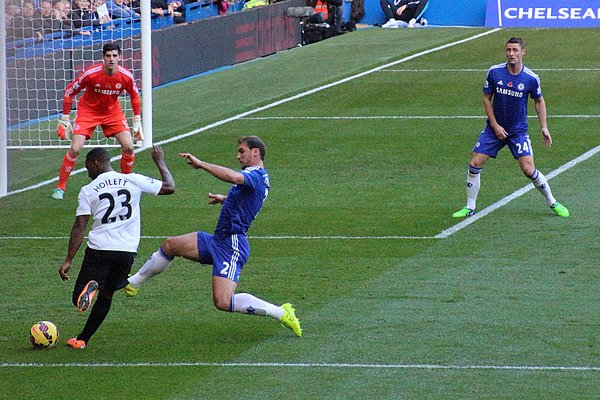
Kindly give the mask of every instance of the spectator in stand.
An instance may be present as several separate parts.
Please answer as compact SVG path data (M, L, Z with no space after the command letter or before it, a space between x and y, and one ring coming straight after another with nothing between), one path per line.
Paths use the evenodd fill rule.
M228 0L219 0L215 3L217 3L218 11L219 15L226 15L229 8L230 5ZM233 0L231 0L232 6L234 5ZM201 0L197 0L199 1Z
M90 27L94 30L99 29L101 24L99 19L97 13L91 10L91 0L75 0L76 7L71 11L71 17L73 24L74 28Z
M141 0L124 0L124 3L131 9L139 15L141 16Z
M105 0L91 0L91 10L95 12L97 12L97 8L102 5L105 4Z
M106 5L108 9L110 15L112 19L123 18L137 19L141 16L133 10L133 9L126 5L125 0L107 0Z
M257 7L269 5L269 0L248 0L244 3L243 8L244 9L249 9Z
M381 9L389 20L381 26L384 28L406 28L422 27L428 25L427 20L423 16L428 6L428 0L380 0Z
M162 16L171 15L173 18L175 23L180 23L185 22L185 5L182 1L178 0L151 0L151 7L153 16L158 17Z
M62 3L63 1L65 7L65 11L70 19L71 16L72 8L71 0L62 0Z
M60 0L56 0L52 6L52 13L50 17L43 20L42 23L42 28L44 35L62 32L64 37L76 35L91 35L91 32L87 31L83 32L80 30L73 29L73 23L69 17L70 7L66 5L64 1Z
M5 25L7 33L7 40L11 41L15 40L14 23L16 17L21 14L20 4L15 0L8 0L5 4Z
M73 23L69 16L70 6L67 6L65 1L58 0L54 2L52 11L51 18L43 21L43 33L48 34L60 32L63 32L63 37L68 36L80 35L91 36L91 31L84 31L74 28Z
M106 15L102 15L99 11L98 8L100 7L105 8L105 0L91 0L91 5L90 7L91 11L92 11L98 15L100 24L104 24L109 22L113 20L112 19L108 13L108 10Z
M40 8L36 9L34 13L34 22L35 38L38 40L43 40L44 30L44 21L51 21L53 8L51 0L43 0L40 4Z
M68 17L62 0L57 0L52 3L52 9L50 15L42 20L41 24L41 28L44 35L62 31L64 26L66 28ZM68 29L73 29L70 25Z
M171 14L173 18L175 23L181 23L185 22L185 9L186 11L185 3L181 0L169 0L168 5L168 10L170 14Z
M36 9L34 13L34 17L39 27L40 25L41 27L41 21L45 18L50 18L52 13L52 4L51 0L43 0L40 5L40 8Z
M25 1L21 8L21 14L14 16L12 29L14 38L18 40L21 39L32 38L35 34L35 23L34 12L35 14L34 5L29 1Z
M131 8L137 13L141 15L141 1L139 0L128 0L127 5Z
M167 1L165 0L150 0L150 5L152 16L152 18L156 18L161 17L167 15Z
M44 0L41 5L41 7L36 15L36 37L42 41L44 35L51 32L51 28L53 23L52 20L54 9L53 3L49 0Z

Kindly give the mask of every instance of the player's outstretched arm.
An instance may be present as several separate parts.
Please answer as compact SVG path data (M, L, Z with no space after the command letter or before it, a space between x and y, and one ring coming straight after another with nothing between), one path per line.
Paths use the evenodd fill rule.
M196 157L189 153L179 153L179 157L186 158L188 164L192 166L192 167L196 169L200 169L201 167L201 161Z
M226 167L206 162L200 160L196 157L189 153L179 153L180 157L187 159L187 163L197 169L202 169L206 171L217 178L226 182L234 184L244 184L245 179L243 174Z
M152 158L158 169L160 173L162 181L162 186L158 194L161 195L169 195L175 193L175 183L171 173L166 164L164 160L164 154L162 148L158 146L154 145L151 154Z

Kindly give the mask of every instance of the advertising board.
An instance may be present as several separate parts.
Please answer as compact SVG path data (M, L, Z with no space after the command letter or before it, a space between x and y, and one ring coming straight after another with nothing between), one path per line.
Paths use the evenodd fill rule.
M487 4L485 26L490 27L524 27L547 28L577 28L600 27L600 0L594 0L489 0Z

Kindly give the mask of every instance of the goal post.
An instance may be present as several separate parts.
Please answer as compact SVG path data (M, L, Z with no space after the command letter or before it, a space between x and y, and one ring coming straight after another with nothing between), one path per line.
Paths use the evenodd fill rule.
M122 50L122 65L132 71L142 98L142 121L145 141L134 143L138 147L152 147L152 96L151 13L149 1L141 1L141 20L115 19L99 27L84 27L71 33L45 34L42 41L25 37L27 32L18 30L17 26L5 26L1 31L4 42L1 48L0 65L0 88L2 99L3 126L0 133L0 197L7 194L9 185L8 178L3 179L4 173L10 177L8 160L14 150L69 148L70 141L60 140L56 133L57 122L62 112L62 101L66 85L78 76L84 69L101 61L102 47L105 43L114 42L120 45ZM106 139L98 127L91 140L86 141L85 147L120 147L115 139ZM132 123L132 112L129 98L126 94L120 97L127 120ZM0 11L2 17L0 24L4 24L6 10L3 4ZM75 110L71 110L73 119Z
M142 144L142 148L148 148L152 146L153 142L152 105L153 105L152 96L152 59L151 28L151 1L141 1L141 27L142 63L141 67L142 73L142 115L144 135L144 140Z
M0 119L1 123L0 128L0 197L6 196L8 191L8 165L7 142L7 110L6 87L6 52L3 50L0 53ZM6 34L5 11L5 7L1 6L0 9L0 49L7 49L6 48Z

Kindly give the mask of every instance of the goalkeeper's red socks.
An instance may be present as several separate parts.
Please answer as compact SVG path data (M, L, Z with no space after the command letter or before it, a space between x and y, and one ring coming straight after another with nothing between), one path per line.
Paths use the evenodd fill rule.
M73 157L67 152L64 157L61 166L59 173L59 179L56 187L65 191L67 182L74 167L78 157ZM134 165L135 153L122 153L122 157L120 162L121 172L127 174L131 173Z
M121 171L122 173L127 174L131 173L133 168L135 156L135 152L129 153L122 152L122 157L120 161L120 165Z
M58 183L56 187L64 191L66 190L66 185L70 175L74 167L78 157L77 156L73 157L67 152L64 157L59 171L59 178Z

